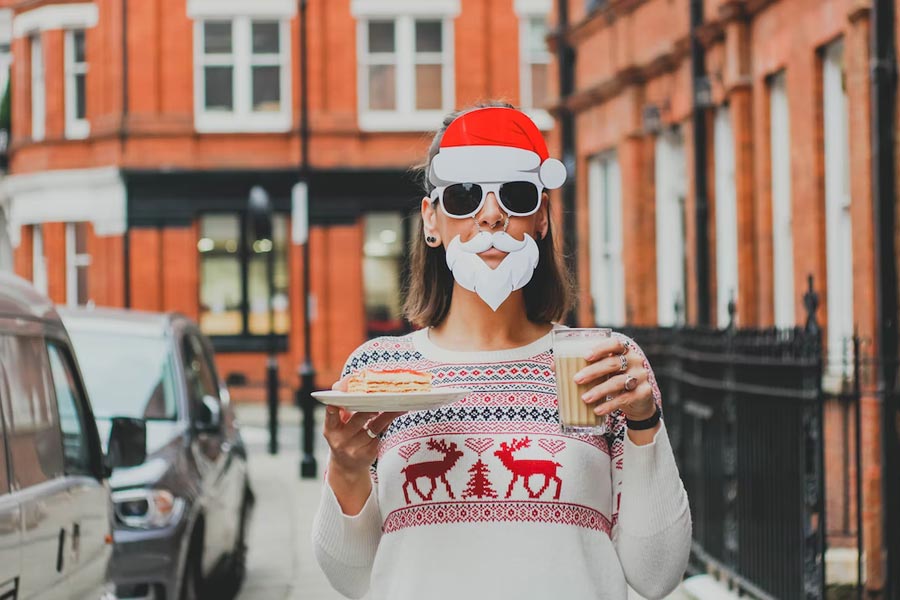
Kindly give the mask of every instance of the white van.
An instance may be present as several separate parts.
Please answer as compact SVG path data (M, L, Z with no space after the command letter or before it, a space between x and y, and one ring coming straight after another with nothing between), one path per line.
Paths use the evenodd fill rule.
M134 419L115 419L110 437L110 457L104 457L93 416L69 338L50 301L36 293L26 281L11 275L0 273L0 599L85 600L113 598L108 570L112 551L113 512L107 480L113 466L133 466L145 460L146 429L142 421Z

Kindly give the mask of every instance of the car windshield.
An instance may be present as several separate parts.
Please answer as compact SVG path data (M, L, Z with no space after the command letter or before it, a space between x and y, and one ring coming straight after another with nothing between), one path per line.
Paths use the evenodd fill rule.
M173 373L173 360L168 341L163 337L153 337L102 332L69 330L94 412L96 417L105 418L118 416L135 418L177 420L178 412Z

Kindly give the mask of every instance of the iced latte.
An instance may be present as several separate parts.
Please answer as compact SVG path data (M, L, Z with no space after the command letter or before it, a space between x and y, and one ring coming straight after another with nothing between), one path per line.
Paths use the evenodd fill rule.
M587 404L582 399L582 395L600 383L602 380L593 380L581 385L575 383L574 376L588 364L586 358L602 339L611 337L611 330L598 328L583 329L573 328L571 329L555 329L552 333L552 339L560 420L562 431L569 433L600 434L605 432L605 417L598 416L592 411L598 404Z

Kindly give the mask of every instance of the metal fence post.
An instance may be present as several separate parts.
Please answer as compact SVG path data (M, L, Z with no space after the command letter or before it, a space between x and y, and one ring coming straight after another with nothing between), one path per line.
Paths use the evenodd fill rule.
M807 319L803 335L803 350L807 358L811 359L812 367L805 369L804 388L817 390L814 396L804 402L803 411L805 505L804 558L804 594L810 600L823 598L825 591L825 534L826 528L824 494L824 458L823 399L822 378L823 374L821 332L816 315L820 299L814 289L813 275L808 276L808 291L804 295L804 302L807 312Z
M724 426L723 441L724 522L723 529L724 533L725 563L738 572L739 546L740 534L738 516L739 489L738 480L738 441L737 437L738 415L735 386L735 354L736 316L737 308L733 295L728 305L729 323L724 333L726 358L722 375L723 399L723 422Z

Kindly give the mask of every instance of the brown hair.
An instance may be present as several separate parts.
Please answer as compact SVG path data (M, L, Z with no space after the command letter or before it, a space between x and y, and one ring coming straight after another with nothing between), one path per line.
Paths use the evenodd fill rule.
M442 322L448 313L452 296L454 281L452 274L446 263L444 246L433 248L425 244L423 227L414 228L409 250L410 261L403 309L406 319L417 327L436 326ZM537 241L539 252L539 260L532 279L523 289L527 317L531 322L542 323L561 320L572 307L574 299L574 288L571 275L566 266L564 258L554 242L548 209L548 226L547 235ZM439 131L435 134L429 149L426 162L414 168L426 196L434 189L427 176L432 159L437 155L444 132L453 121L462 114L479 108L494 107L515 108L510 103L496 102L479 103L469 108L454 112L446 116ZM418 218L417 212L412 218Z

